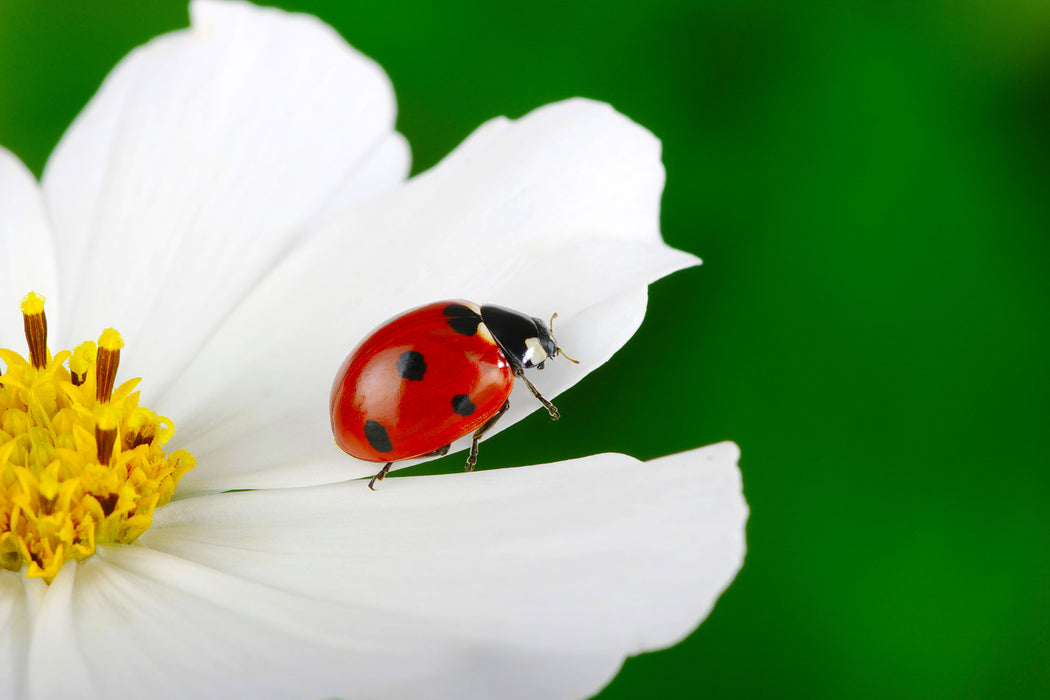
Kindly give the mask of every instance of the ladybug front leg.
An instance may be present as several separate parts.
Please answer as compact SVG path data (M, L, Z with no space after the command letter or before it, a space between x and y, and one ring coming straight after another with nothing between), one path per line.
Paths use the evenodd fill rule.
M558 420L560 416L558 409L550 402L541 395L539 391L524 374L523 370L520 369L515 372L516 376L523 380L530 391L537 399L548 411L553 420Z
M371 480L368 485L371 490L375 491L375 483L382 480L388 472L393 462L388 462Z
M509 408L509 399L502 406L499 410L482 424L473 434L473 439L469 455L465 467L465 471L470 472L474 470L476 464L478 452L479 442L485 433L497 422L500 417L504 415Z

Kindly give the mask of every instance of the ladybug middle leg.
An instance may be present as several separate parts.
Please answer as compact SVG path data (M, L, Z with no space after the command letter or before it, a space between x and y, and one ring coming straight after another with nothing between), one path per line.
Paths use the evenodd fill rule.
M483 436L506 412L509 408L509 400L507 400L498 411L489 418L474 432L470 452L465 467L465 471L469 472L473 471L476 464L478 452L479 442Z

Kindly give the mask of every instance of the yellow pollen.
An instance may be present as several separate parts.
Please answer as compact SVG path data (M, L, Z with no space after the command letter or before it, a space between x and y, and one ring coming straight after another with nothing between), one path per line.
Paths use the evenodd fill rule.
M43 296L30 292L22 302L30 358L0 347L0 359L7 368L0 376L0 568L52 581L66 560L82 560L93 554L97 545L132 542L150 527L154 509L169 502L178 480L196 464L185 449L166 454L163 446L174 436L173 422L139 405L138 378L113 388L122 340L117 332L107 328L96 343L89 341L51 357L46 348L46 322Z
M27 316L33 316L44 313L45 298L41 295L35 292L29 292L23 299L20 306L22 313Z

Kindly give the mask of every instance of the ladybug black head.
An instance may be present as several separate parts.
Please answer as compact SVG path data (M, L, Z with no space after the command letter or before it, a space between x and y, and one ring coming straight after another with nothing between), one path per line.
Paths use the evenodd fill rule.
M545 323L539 319L507 308L494 305L485 305L481 307L482 319L506 357L516 369L525 369L535 367L542 370L545 361L555 356L559 351L555 339Z

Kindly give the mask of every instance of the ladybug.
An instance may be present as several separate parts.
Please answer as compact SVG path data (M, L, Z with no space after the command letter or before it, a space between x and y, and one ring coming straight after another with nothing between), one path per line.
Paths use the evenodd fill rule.
M330 396L330 418L335 441L342 450L358 459L385 464L369 483L370 488L384 478L394 461L446 454L454 440L473 432L473 440L464 470L474 470L480 440L509 408L509 398L515 378L520 378L556 421L560 413L524 375L524 369L543 369L545 362L559 354L576 363L559 349L551 331L540 319L498 305L478 305L465 300L435 302L408 311L379 326L350 353L338 370Z

